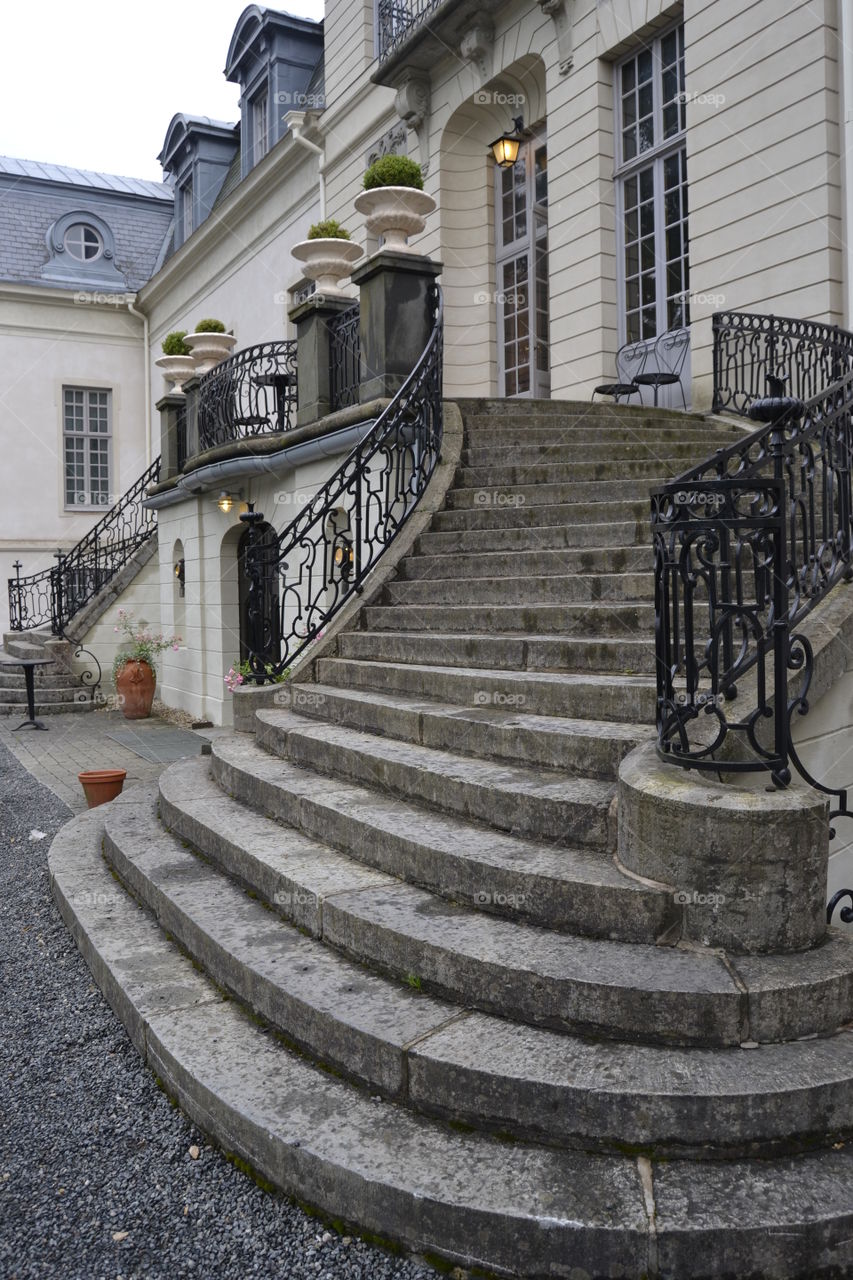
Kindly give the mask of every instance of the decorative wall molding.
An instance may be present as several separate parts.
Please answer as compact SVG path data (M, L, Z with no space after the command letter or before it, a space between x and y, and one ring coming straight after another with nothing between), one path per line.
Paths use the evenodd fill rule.
M490 18L483 13L472 23L462 35L459 48L461 57L474 64L481 76L481 80L485 83L491 78L492 72L494 41L494 27Z
M429 162L429 125L431 110L431 94L429 77L423 72L408 69L404 72L395 97L395 108L399 117L409 129L414 130L417 136L420 166L425 176L428 172Z
M560 74L565 75L572 69L574 55L573 44L574 0L538 0L539 6L543 14L551 17L554 24L557 39Z
M389 154L407 154L408 129L406 123L402 121L388 130L373 145L365 156L366 167L372 165L377 159Z

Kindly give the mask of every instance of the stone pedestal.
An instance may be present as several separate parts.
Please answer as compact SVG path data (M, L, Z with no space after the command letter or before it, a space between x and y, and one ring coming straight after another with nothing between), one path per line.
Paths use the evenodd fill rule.
M296 427L310 424L327 415L331 410L330 379L330 349L328 321L354 305L354 299L344 297L338 298L326 294L310 297L290 310L289 315L297 330L297 365L298 373Z
M641 878L668 885L681 912L681 939L741 954L789 952L814 947L825 935L829 829L827 799L803 785L768 791L760 780L753 789L718 782L714 777L668 765L660 760L652 743L631 752L622 762L619 775L619 859L625 869Z
M160 481L170 479L180 472L178 441L178 422L181 415L186 413L187 403L187 395L171 392L162 397L155 406L160 415L161 460Z
M350 279L360 288L360 403L393 396L411 372L422 353L431 332L427 296L429 287L442 270L442 264L420 255L381 250L355 268Z

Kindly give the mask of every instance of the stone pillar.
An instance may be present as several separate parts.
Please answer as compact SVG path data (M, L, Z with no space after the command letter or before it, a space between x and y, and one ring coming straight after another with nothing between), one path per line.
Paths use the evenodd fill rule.
M359 399L362 404L375 399L392 397L408 376L421 355L430 335L428 288L442 271L442 264L419 254L380 250L354 269L350 278L360 288L360 348L361 370Z
M734 954L781 953L812 948L825 936L829 836L828 801L822 794L798 783L783 790L767 787L767 774L756 776L754 786L719 782L715 775L681 768L661 761L652 743L633 750L620 764L619 785L618 858L624 869L645 881L653 881L670 891L681 920L671 939L720 948Z
M165 481L179 473L178 456L177 424L179 413L186 407L186 395L173 393L165 394L156 404L156 408L160 415L161 463L160 479Z
M330 366L329 321L354 304L354 299L322 294L310 297L289 310L289 317L296 327L297 339L297 401L296 426L311 424L328 414L331 408L330 387Z

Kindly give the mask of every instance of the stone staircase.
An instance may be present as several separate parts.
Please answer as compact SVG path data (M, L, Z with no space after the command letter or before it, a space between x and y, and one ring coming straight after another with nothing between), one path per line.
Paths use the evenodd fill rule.
M9 661L0 664L0 715L27 717L27 698L23 669L12 662L16 658L42 658L51 656L50 648L45 648L46 643L56 641L49 631L32 631L24 633L16 632L3 634L2 656ZM78 675L68 669L58 656L51 664L34 667L35 713L37 717L53 714L87 712L94 708L92 687L82 684ZM64 644L63 649L71 648Z
M679 472L738 430L691 415L573 404L463 401L464 453L446 502L387 584L254 719L254 732L217 737L210 757L182 760L162 773L158 789L133 791L65 826L51 849L52 884L62 911L95 976L151 1067L193 1120L273 1183L335 1221L450 1263L502 1276L587 1278L824 1277L853 1275L853 1031L853 943L834 929L820 946L784 954L739 954L691 941L673 885L627 873L621 859L618 773L627 755L642 760L654 715L652 579L647 525L649 484Z

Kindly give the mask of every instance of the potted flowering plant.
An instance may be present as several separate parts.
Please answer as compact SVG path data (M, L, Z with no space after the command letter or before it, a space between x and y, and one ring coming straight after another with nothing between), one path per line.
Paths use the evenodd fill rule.
M162 369L167 380L172 383L172 389L174 394L183 394L183 384L194 374L195 366L190 346L185 342L186 331L173 331L166 336L161 345L164 354L154 362Z
M161 633L152 633L142 625L134 623L132 614L124 610L118 610L118 624L114 628L114 632L123 634L125 638L113 662L113 680L121 701L124 716L129 719L146 718L150 715L156 683L155 657L166 649L178 650L181 640L180 636L166 637Z
M225 330L225 325L219 319L203 319L197 322L193 333L185 335L184 341L190 350L194 364L194 371L197 376L202 376L228 356L236 342L235 336Z
M316 293L341 295L340 281L350 274L354 264L363 256L363 249L351 241L349 231L335 219L326 219L310 226L307 240L297 243L291 250L292 256L302 263L305 277L315 281Z
M385 249L399 252L414 252L408 243L408 237L423 232L426 217L436 208L436 201L423 190L423 177L420 165L406 156L386 155L376 160L365 173L363 183L364 191L355 198L355 210L365 215L367 229L370 234L385 236Z

